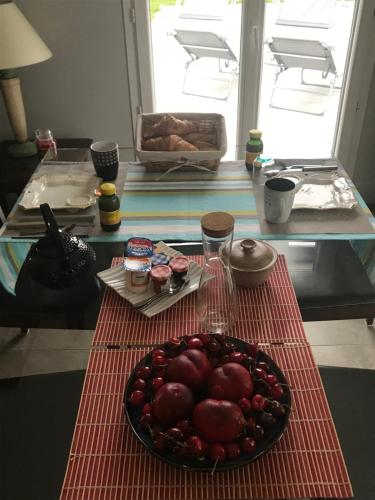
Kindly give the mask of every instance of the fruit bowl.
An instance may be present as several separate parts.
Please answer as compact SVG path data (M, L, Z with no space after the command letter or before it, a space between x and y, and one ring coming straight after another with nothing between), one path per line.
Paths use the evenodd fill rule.
M287 425L291 406L291 394L285 376L273 360L254 343L249 343L233 337L214 334L197 334L174 338L156 347L139 362L131 372L124 392L124 408L127 419L135 435L152 454L171 465L194 471L220 471L234 469L254 461L269 451L282 436ZM226 413L225 422L217 439L211 435L215 432L215 419L208 416L210 411L218 413ZM244 393L232 394L233 389L241 391L241 383L231 383L229 377L249 375L252 381L249 387L243 386ZM162 404L171 394L176 403ZM199 358L206 356L209 361L209 374L204 360ZM189 387L182 383L187 375ZM197 366L201 370L194 375ZM230 370L238 373L230 374Z

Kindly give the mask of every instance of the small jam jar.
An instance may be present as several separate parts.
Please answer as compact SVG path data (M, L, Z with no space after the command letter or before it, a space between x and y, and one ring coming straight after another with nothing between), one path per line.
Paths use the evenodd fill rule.
M172 271L170 267L166 265L158 265L153 267L152 266L150 273L150 277L153 283L155 292L159 293L168 287L169 287L169 283Z
M173 278L176 283L180 283L186 275L187 274L190 262L188 258L184 256L180 256L176 257L171 260L169 265L171 269L173 274Z

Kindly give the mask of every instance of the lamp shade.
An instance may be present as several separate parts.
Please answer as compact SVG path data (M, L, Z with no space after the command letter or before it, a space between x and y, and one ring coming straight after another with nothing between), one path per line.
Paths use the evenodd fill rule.
M52 53L13 1L6 3L0 3L0 69L8 69L31 65L49 59L52 55Z

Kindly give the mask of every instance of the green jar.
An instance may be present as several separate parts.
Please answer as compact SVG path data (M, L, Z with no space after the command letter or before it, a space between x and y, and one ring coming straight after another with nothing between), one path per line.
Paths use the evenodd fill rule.
M249 139L246 145L246 157L245 164L246 162L246 167L249 171L253 171L253 165L255 158L263 152L263 143L261 139L262 132L258 129L253 129L249 131Z
M104 231L117 231L119 228L121 223L120 208L120 201L116 193L116 186L111 183L103 183L100 187L101 195L98 202L99 206L100 222L101 226Z

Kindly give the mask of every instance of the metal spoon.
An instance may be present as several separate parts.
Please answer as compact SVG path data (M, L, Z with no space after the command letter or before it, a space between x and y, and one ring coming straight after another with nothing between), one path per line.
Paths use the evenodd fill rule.
M165 297L174 295L185 288L189 284L190 280L187 276L184 281L178 283L172 282L168 290L162 292L151 297L142 303L135 305L134 308L138 310L142 310L145 309L155 302L156 302Z

